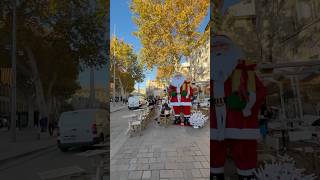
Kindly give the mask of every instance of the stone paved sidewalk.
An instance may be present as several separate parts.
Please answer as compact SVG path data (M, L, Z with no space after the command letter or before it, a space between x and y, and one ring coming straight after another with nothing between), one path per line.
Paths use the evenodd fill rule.
M129 138L117 153L111 160L111 179L119 179L123 180L130 179L167 180L205 180L209 179L209 123L202 129L194 129L190 127L184 127L171 125L170 127L164 128L151 123L148 128L144 131L142 136L140 136Z

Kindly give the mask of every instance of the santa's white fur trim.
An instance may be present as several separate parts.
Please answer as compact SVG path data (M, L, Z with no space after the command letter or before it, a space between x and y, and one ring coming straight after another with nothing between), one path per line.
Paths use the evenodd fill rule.
M170 102L170 106L180 106L180 102Z
M254 174L254 170L256 169L250 169L242 170L237 168L237 171L238 175L245 176L250 176Z
M219 167L217 168L210 168L210 173L217 174L225 173L224 172L224 167Z
M259 139L260 137L260 133L259 129L247 129L229 128L225 128L224 131L224 138L227 139ZM220 137L220 132L218 129L212 128L210 130L210 139L213 140L221 140Z
M180 105L183 106L192 106L192 103L190 102L180 102Z

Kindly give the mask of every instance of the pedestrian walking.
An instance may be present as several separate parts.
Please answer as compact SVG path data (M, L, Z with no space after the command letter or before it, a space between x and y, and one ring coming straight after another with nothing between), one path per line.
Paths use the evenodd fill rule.
M20 118L17 118L16 122L16 126L20 132L21 129L21 122Z
M41 133L42 132L46 132L47 128L46 130L47 127L48 119L47 117L42 117L40 120Z
M51 121L49 121L49 127L48 125L49 131L50 136L53 136L54 127L54 123L51 119Z
M39 127L39 119L38 118L34 118L34 127Z

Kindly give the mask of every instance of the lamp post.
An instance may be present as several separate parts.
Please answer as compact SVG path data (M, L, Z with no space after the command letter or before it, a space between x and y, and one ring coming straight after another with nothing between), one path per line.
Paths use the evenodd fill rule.
M114 86L113 91L113 104L115 107L115 96L116 88L115 90L116 86L116 82L115 78L116 80L115 75L115 63L116 65L115 60L116 62L115 53L115 45L114 47L114 61L113 66L114 70L113 68L114 72L112 73L114 73L113 78L113 82ZM117 37L115 36L116 26L114 26L114 27L114 37Z
M12 0L12 44L11 48L12 52L11 57L12 55L12 70L11 89L11 127L12 141L15 142L16 140L16 0Z

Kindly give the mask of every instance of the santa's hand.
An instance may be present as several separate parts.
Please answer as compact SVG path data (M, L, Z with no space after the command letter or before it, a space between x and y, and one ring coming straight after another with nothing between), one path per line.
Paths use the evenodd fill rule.
M243 112L243 116L246 117L252 116L250 115L252 114L251 109L247 108L246 108L241 112Z

